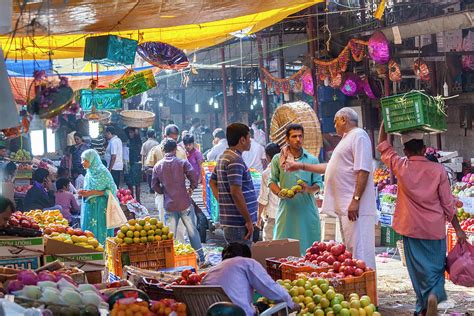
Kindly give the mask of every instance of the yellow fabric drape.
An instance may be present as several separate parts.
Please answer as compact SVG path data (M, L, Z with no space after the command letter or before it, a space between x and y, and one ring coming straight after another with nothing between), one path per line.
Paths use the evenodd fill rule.
M112 34L134 39L141 41L158 41L167 43L182 49L192 50L206 48L223 42L231 38L230 33L251 27L250 33L254 33L274 24L295 13L322 1L323 0L312 0L305 3L243 16L217 21L199 24L193 24L161 28L157 28L106 33L61 35L26 37L17 37L12 40L6 36L0 36L0 45L8 55L8 59L48 59L51 51L51 59L78 58L83 57L84 46L86 37L95 35Z

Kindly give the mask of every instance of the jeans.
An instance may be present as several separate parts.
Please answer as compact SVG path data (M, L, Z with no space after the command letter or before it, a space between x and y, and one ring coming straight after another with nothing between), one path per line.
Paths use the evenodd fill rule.
M110 172L113 178L115 185L116 183L117 188L119 188L120 182L121 172L123 171L119 170L111 170Z
M205 262L204 254L198 230L197 229L194 218L194 210L191 204L190 207L183 211L165 211L165 219L167 224L170 228L172 232L176 235L178 227L179 220L181 219L186 228L187 232L192 248L196 250L199 256L201 262Z
M251 247L252 243L252 235L249 240L244 240L244 236L245 237L247 233L247 229L245 226L241 227L231 227L225 226L223 227L224 237L225 239L228 244L233 243L239 243L244 244L250 247Z

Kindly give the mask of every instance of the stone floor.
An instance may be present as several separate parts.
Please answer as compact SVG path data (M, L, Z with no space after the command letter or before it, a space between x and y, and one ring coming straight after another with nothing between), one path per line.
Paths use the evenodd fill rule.
M402 264L397 253L386 257L377 256L377 279L380 312L385 316L396 316L412 315L415 307L415 297L406 268ZM468 288L454 285L451 281L446 281L446 290L448 294L448 300L439 304L439 312L443 315L474 315L474 288ZM208 238L206 246L210 248L223 246L224 242L221 229L218 229L212 232L208 232ZM143 186L142 191L142 204L146 206L152 215L158 214L154 209L154 196L148 193L147 187ZM377 248L377 253L380 255L387 252L387 248ZM394 248L388 251L394 253Z

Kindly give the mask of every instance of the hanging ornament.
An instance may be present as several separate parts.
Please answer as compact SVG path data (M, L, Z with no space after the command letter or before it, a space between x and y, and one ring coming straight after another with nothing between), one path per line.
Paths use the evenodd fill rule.
M381 64L385 64L389 61L390 57L390 51L389 42L381 31L376 31L370 38L368 42L368 51L371 58L377 63Z
M343 75L339 74L333 78L331 78L331 80L329 84L330 87L335 88L335 89L340 87L342 83L342 76Z
M162 69L180 70L185 68L189 65L189 61L185 53L181 50L171 45L165 43L159 42L145 42L138 45L136 50L139 55L146 61L152 65Z
M330 81L329 83L329 77L326 76L324 79L324 86L327 86L325 87L329 86Z
M340 88L341 92L348 96L354 96L358 94L363 91L363 83L359 76L353 73L346 73L344 76L342 87Z
M380 83L372 77L368 77L366 81L365 79L364 85L363 87L366 94L370 99L378 99L382 96L382 92Z
M430 73L429 68L426 63L423 59L420 58L414 61L413 69L416 77L417 76L422 81L430 81Z
M314 91L313 80L310 69L309 71L308 69L303 75L301 79L302 84L303 88L303 92L308 95L314 95Z
M389 79L393 82L398 82L402 80L402 75L398 64L392 59L393 60L390 60L388 65L389 71Z

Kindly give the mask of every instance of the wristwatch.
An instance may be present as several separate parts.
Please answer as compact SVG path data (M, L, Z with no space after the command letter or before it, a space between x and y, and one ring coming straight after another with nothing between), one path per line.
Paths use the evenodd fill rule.
M357 201L360 201L360 196L354 196L353 199Z

